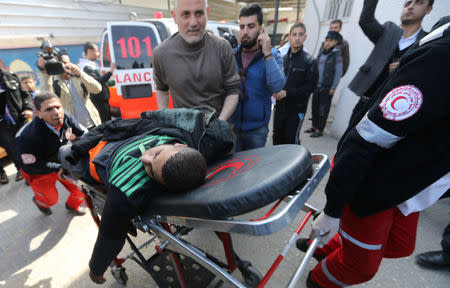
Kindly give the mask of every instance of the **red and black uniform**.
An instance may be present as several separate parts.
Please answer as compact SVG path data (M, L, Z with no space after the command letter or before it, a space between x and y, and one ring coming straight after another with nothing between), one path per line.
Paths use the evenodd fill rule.
M83 194L79 191L77 187L68 181L63 181L58 179L57 172L61 166L58 159L58 151L60 147L68 142L66 138L66 132L70 127L74 135L81 136L86 130L69 114L65 114L64 120L61 127L49 127L48 123L36 116L31 122L24 126L16 135L17 161L25 178L30 185L35 195L35 201L37 205L44 208L49 208L58 202L58 193L56 189L56 181L58 180L65 186L70 193L67 203L68 206L77 210L84 200Z
M320 255L327 257L311 271L311 280L322 287L341 287L366 282L374 276L383 257L397 258L410 255L414 249L419 211L430 206L446 193L450 187L450 138L447 131L450 126L450 98L448 94L450 90L450 28L449 23L436 29L403 56L398 67L373 99L368 112L357 125L348 129L340 141L335 158L335 163L325 190L327 201L324 211L327 215L342 219L339 233L328 244L315 252Z

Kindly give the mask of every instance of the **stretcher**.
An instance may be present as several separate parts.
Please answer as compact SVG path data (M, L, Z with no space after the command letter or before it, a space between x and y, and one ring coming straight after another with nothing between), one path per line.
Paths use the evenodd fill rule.
M304 147L297 145L279 145L241 152L231 155L208 168L206 183L202 187L179 194L158 194L154 196L146 211L132 220L134 226L141 231L149 234L149 239L137 248L129 235L127 239L133 252L121 259L116 258L111 265L111 273L118 282L125 285L128 278L123 264L125 260L132 259L151 275L159 287L219 287L224 284L228 287L264 287L292 246L310 217L320 212L306 202L328 171L329 165L327 156L323 154L310 154ZM275 233L287 226L293 221L300 221L299 225L269 269L264 276L247 261L240 258L233 249L231 235L236 233L251 236L263 236ZM184 237L193 229L213 230L223 244L226 263L215 256L205 252L193 243L189 243ZM100 186L89 184L82 179L74 179L74 183L86 194L86 201L94 219L98 225L107 193ZM314 239L289 283L289 287L295 287L312 256L320 239ZM157 253L146 258L140 250L157 239L159 240L155 246ZM257 219L242 219L244 214L257 210L269 210ZM237 269L242 273L243 284L230 274ZM302 220L298 220L298 215L301 210L307 213Z

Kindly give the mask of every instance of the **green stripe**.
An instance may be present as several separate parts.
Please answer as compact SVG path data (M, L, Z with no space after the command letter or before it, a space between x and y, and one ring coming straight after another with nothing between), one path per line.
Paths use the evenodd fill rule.
M150 178L148 177L143 178L139 183L138 183L133 187L126 192L124 193L128 196L129 196L136 190L141 187L148 181L149 181Z
M127 175L130 175L134 173L141 168L140 165L137 165L133 167L134 168L129 171L129 172L123 174ZM117 181L113 184L118 187L122 185L123 182L127 179L129 178L126 177L121 177L123 178L119 181ZM143 166L142 163L141 166Z
M125 160L125 162L120 165L117 169L113 170L111 170L110 175L110 181L112 181L114 177L116 177L118 173L126 169L131 165L136 162L136 159L132 157L128 158L130 159Z
M122 165L113 172L114 174L115 175L111 175L110 180L111 183L114 184L122 178L127 176L130 172L140 160L141 159L138 159L130 157L131 159L125 164L129 164L127 166L122 168Z
M121 191L122 189L123 191L129 189L136 181L140 180L144 177L148 177L144 169L143 171L141 171L137 174L131 179L125 185L121 187Z
M114 157L113 162L113 168L111 169L116 169L119 161L121 160L124 155L122 154L125 154L131 151L140 145L140 143L146 141L145 137L144 139L140 139L135 142L130 143L124 146L119 150L117 155ZM129 147L131 148L128 148Z

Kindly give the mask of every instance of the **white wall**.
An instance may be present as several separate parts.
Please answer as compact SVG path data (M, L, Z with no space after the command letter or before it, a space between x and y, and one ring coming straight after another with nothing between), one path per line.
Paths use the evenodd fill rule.
M83 43L88 40L99 42L107 21L128 21L128 16L131 11L138 13L139 18L152 18L155 11L161 11L161 7L167 7L167 0L152 0L145 4L146 7L140 7L103 1L45 0L2 0L0 3L0 49L31 47L36 47L40 45L41 40L36 39L40 37L49 38L49 33L55 37L51 40L54 45L61 45L78 44ZM149 8L149 2L153 4L155 8ZM167 9L164 13L169 16ZM134 1L136 5L141 1Z
M369 41L360 28L358 23L363 4L363 0L354 0L351 16L343 19L343 29L341 32L343 36L350 44L350 65L346 75L341 81L333 102L337 104L333 123L331 127L331 132L334 136L339 137L345 132L352 111L359 98L353 92L348 89L348 85L368 56L373 48L373 44ZM305 43L305 48L309 51L313 52L316 57L321 42L324 38L328 30L329 22L320 21L323 17L327 0L307 0L306 4L304 22L307 28L308 39ZM381 24L387 21L392 21L397 24L400 24L400 14L404 1L400 0L380 0L378 4L375 16ZM433 25L442 17L450 14L450 0L435 0L433 11L425 17L422 25L424 30L429 31ZM313 3L315 2L319 12L320 20L318 17Z

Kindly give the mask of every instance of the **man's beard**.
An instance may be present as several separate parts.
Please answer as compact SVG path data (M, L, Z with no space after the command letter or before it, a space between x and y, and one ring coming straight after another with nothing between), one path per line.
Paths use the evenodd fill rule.
M189 28L185 33L181 33L181 35L185 42L186 42L191 45L193 45L199 43L203 38L205 34L205 31L198 36L199 37L194 37L188 36L188 33L192 31L198 31L194 29L189 30Z
M241 46L246 49L251 48L255 46L257 42L257 38L253 38L255 39L246 40L242 40L241 42Z

